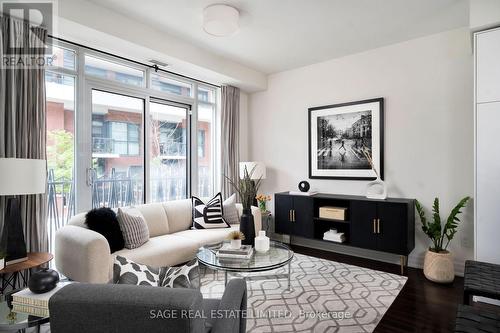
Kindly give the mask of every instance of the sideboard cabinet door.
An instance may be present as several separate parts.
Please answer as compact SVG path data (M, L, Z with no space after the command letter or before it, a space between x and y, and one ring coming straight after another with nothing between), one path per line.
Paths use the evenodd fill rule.
M403 255L405 255L406 249L405 250L406 237L405 239L407 220L407 205L400 203L386 203L382 202L377 204L377 236L377 249L380 251Z
M312 198L308 197L303 197L295 196L293 199L293 234L297 236L308 238L314 238L313 212L313 205Z
M369 201L351 201L350 210L351 236L350 234L351 245L362 248L371 249L376 249L377 245L376 223L377 213L377 203Z
M288 195L275 195L275 229L276 233L283 234L291 234L292 230L291 213L293 209L293 198Z

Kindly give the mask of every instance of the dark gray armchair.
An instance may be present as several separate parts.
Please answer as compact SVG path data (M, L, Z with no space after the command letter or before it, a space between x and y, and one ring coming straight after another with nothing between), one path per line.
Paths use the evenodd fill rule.
M157 333L203 332L220 333L244 333L246 329L246 320L245 315L247 303L247 292L245 280L233 279L227 285L222 299L203 299L199 290L191 289L179 289L139 286L104 284L83 284L77 283L69 285L63 288L52 297L49 302L51 333L57 333L136 333L140 332Z

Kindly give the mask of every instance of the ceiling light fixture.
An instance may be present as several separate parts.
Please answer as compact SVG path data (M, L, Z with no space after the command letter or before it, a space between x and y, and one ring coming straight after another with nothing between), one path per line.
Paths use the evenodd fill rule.
M205 8L203 14L203 27L204 31L211 35L219 37L229 36L235 34L239 29L239 11L235 8L227 5L219 4L214 4L216 5L211 5Z

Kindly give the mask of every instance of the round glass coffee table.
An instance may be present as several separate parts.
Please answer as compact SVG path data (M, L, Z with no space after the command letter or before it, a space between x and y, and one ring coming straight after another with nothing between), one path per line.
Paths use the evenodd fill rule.
M227 284L228 278L228 273L232 272L239 273L247 273L269 271L277 269L287 265L288 269L286 274L276 274L274 278L282 278L284 276L287 280L288 291L290 288L291 262L295 253L286 245L278 242L271 242L269 251L265 253L260 253L255 251L250 259L237 259L219 258L216 256L217 250L221 247L223 243L207 245L199 249L197 255L198 262L203 265L218 271L224 271L225 277L225 285ZM249 275L246 279L253 279Z

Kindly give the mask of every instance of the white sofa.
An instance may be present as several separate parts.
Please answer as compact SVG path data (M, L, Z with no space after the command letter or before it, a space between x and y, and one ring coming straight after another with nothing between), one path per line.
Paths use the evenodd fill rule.
M114 259L117 254L137 262L153 266L174 266L188 261L194 258L198 249L204 245L224 240L230 231L239 230L239 225L231 225L231 228L192 230L192 205L190 199L160 203L144 204L136 207L143 215L148 226L150 234L150 240L140 247L132 250L124 249L111 254L107 240L99 233L89 230L85 224L85 213L75 215L66 226L62 227L55 235L55 260L56 268L65 276L75 281L91 283L106 283L111 279ZM254 216L256 235L261 229L261 213L257 207L252 207L252 212ZM241 204L236 204L240 216L242 209Z

